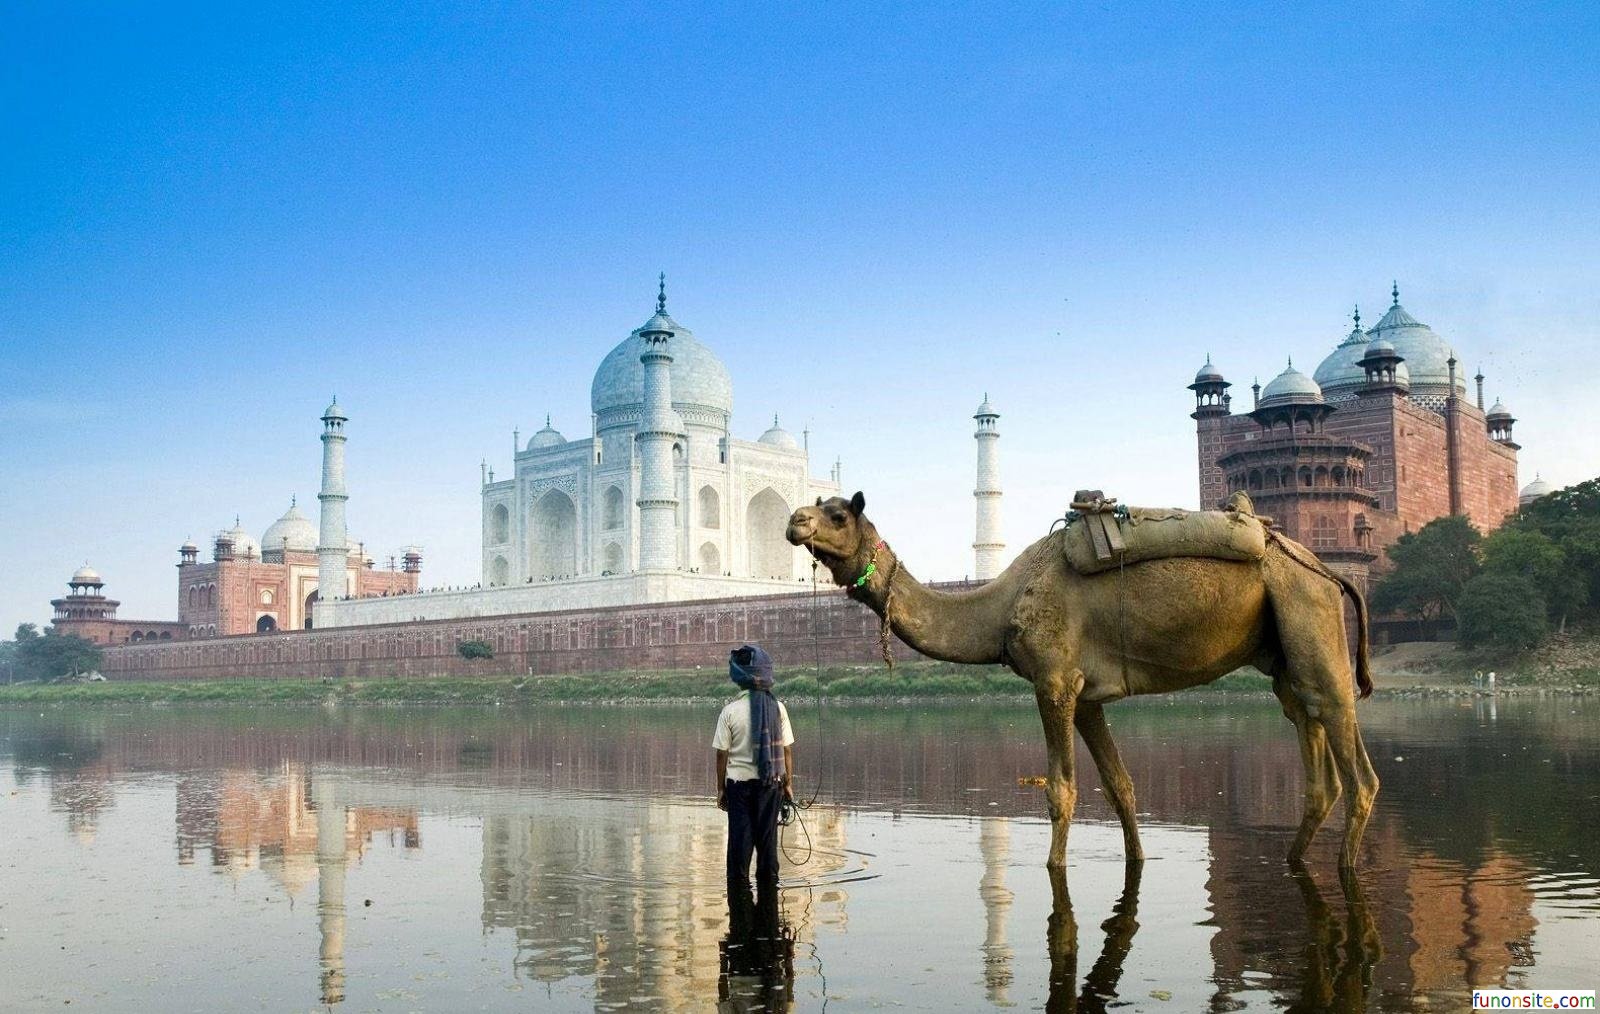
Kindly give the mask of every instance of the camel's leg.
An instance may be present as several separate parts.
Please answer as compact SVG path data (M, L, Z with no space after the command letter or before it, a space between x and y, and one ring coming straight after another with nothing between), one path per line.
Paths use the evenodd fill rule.
M1079 703L1074 716L1077 729L1087 746L1096 765L1102 787L1114 805L1124 834L1126 860L1131 863L1143 861L1144 857L1137 826L1134 786L1120 757L1105 718L1103 705L1096 703Z
M1049 957L1048 995L1045 1007L1047 1014L1073 1014L1078 1010L1077 967L1078 937L1077 926L1064 870L1052 867L1048 871L1052 892L1052 908L1047 924L1047 949Z
M1325 733L1320 723L1310 717L1304 705L1288 687L1287 681L1281 677L1274 680L1274 689L1282 705L1285 716L1295 725L1301 751L1305 780L1304 811L1302 821L1288 855L1290 861L1299 861L1308 849L1316 833L1340 795L1341 789Z
M1348 665L1334 668L1336 672L1342 671L1347 684L1341 695L1333 698L1318 717L1327 735L1329 746L1345 789L1347 815L1345 833L1339 861L1341 869L1352 869L1357 862L1359 848L1379 787L1379 781L1364 747L1356 721L1353 696L1348 686Z
M1050 869L1064 869L1069 826L1077 798L1074 767L1075 761L1072 733L1077 695L1083 684L1083 673L1075 670L1069 673L1051 673L1035 678L1035 692L1047 745L1048 759L1046 787L1047 806L1052 825L1051 844L1047 864Z

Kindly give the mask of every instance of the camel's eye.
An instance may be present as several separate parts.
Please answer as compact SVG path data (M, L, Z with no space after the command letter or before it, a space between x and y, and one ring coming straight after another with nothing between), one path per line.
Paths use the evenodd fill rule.
M845 522L845 515L839 511L833 511L828 513L828 517L831 523L837 526L843 526Z

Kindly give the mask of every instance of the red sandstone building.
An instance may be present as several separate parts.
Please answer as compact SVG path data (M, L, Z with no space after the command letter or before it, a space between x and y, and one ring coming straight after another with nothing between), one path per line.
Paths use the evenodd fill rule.
M181 546L178 568L178 620L117 620L118 601L104 597L101 576L86 566L72 576L67 596L52 601L54 632L78 636L102 645L197 639L311 628L312 603L316 601L319 570L316 527L293 506L267 530L265 550L238 525L215 536L212 562L200 562L198 547L191 541ZM422 562L419 550L406 549L397 569L378 569L358 545L349 552L346 586L355 596L385 596L416 593Z
M1254 402L1250 413L1234 414L1226 380L1208 359L1189 387L1195 393L1201 506L1217 507L1235 490L1247 491L1258 509L1339 571L1364 585L1370 573L1386 569L1384 550L1400 536L1444 515L1463 514L1485 533L1499 526L1518 506L1517 453L1511 413L1500 403L1483 409L1483 374L1477 374L1477 398L1470 401L1453 349L1399 304L1397 286L1392 307L1374 328L1363 332L1358 311L1354 328L1309 377L1290 366L1263 388L1253 384Z
M51 601L54 610L53 625L55 632L74 635L98 644L137 643L147 641L169 641L187 636L183 624L170 621L118 620L115 614L120 603L103 595L104 583L97 572L86 565L75 572L69 582L69 595Z

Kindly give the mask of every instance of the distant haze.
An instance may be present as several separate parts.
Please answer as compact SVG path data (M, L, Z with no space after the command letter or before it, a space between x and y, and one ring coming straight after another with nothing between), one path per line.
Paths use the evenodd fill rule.
M44 4L0 13L0 625L45 621L72 570L89 560L129 618L176 618L176 547L240 520L256 537L297 497L315 518L320 412L334 393L349 413L350 531L381 561L410 541L425 547L425 586L479 580L479 459L508 475L513 427L589 434L589 381L603 354L652 312L656 272L666 270L671 313L725 360L735 381L735 435L753 440L777 414L792 433L809 427L815 475L842 457L844 479L919 578L957 578L973 569L974 410L987 391L998 409L1008 555L1044 533L1076 487L1099 487L1132 503L1194 505L1198 494L1189 383L1207 353L1233 383L1236 410L1292 356L1308 372L1349 330L1352 304L1376 321L1397 278L1406 308L1445 337L1516 414L1524 484L1538 471L1560 486L1600 474L1600 73L1600 7L1457 9L1388 4L1358 10L1224 9L951 8L748 9L682 16L658 5L545 11L508 4L406 17L399 10L144 9Z

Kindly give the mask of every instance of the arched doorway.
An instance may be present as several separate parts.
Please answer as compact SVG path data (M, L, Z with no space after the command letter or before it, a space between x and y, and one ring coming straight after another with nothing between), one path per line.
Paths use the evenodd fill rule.
M491 563L489 584L501 586L508 584L510 579L508 561L502 556L496 556Z
M256 626L256 633L265 633L274 632L277 628L277 624L275 618L270 615L264 615L259 617Z
M620 574L624 572L625 568L622 548L620 544L613 542L605 545L603 569L610 574Z
M509 541L509 511L505 504L495 504L490 511L490 545L500 545Z
M577 571L577 513L572 499L560 490L550 490L540 498L531 510L529 530L530 575L536 579L573 576Z
M303 627L308 630L313 629L313 604L319 600L318 594L314 589L306 598L304 602L304 618Z
M772 488L767 487L751 499L746 512L746 541L749 557L749 574L761 578L788 578L793 576L793 550L784 536L791 511L783 500Z
M699 569L701 573L717 575L722 572L719 549L713 542L706 542L699 549Z
M603 495L602 530L610 531L622 528L625 522L625 508L623 492L619 486L613 485L607 487Z
M701 527L712 529L720 528L720 498L715 488L707 484L698 491L698 522Z

